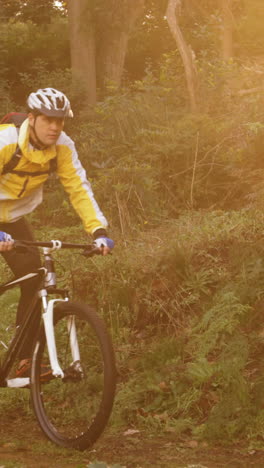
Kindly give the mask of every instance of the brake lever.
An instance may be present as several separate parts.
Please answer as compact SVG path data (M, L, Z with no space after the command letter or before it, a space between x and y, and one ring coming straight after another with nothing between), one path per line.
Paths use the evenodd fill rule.
M87 259L87 257L91 257L95 255L101 255L101 253L100 249L97 248L99 247L92 246L88 246L83 250L82 255L85 256Z
M27 244L27 241L23 241L15 240L14 243L14 247L13 247L17 252L18 253L27 253L30 249L30 245Z

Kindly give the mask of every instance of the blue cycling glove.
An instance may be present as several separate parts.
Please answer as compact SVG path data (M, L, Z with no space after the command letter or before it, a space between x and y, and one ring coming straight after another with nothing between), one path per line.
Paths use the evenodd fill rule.
M4 242L11 241L13 240L11 236L12 235L7 234L6 232L0 231L0 242Z
M101 236L94 240L93 243L96 247L100 248L101 246L105 246L109 248L109 249L113 249L114 247L114 241L111 239L105 236Z

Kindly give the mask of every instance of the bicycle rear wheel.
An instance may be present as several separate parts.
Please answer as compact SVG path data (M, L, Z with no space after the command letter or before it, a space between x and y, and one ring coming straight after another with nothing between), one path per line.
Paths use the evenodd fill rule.
M49 362L44 327L42 329L33 354L31 376L31 394L33 407L38 421L42 430L49 439L58 445L83 450L91 446L98 438L104 429L110 416L114 399L116 378L116 372L114 354L110 338L103 322L96 314L92 308L75 303L62 303L54 309L54 329L58 360L61 367L65 374L64 378L53 378L47 382L41 382L41 367ZM74 319L76 328L81 361L73 362L70 343L69 333Z

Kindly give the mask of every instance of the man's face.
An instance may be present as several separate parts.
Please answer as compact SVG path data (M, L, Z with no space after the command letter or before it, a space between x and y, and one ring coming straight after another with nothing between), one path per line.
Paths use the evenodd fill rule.
M34 142L36 138L33 129L34 128L36 134L39 140L42 142L43 146L50 146L55 144L64 126L64 119L56 117L49 117L45 115L41 114L36 117L33 113L29 113L28 116L30 128L30 136Z

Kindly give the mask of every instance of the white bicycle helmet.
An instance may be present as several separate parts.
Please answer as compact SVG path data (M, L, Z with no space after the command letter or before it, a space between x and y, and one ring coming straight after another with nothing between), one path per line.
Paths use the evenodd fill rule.
M27 100L27 104L30 111L35 112L46 115L46 116L63 118L68 117L73 117L73 113L71 109L70 103L67 97L61 92L53 88L47 88L43 89L40 89L30 94Z

